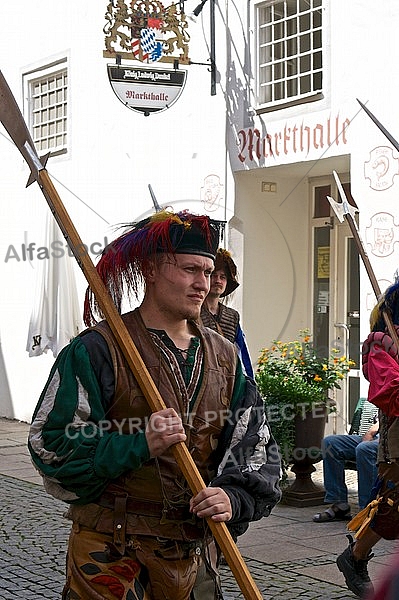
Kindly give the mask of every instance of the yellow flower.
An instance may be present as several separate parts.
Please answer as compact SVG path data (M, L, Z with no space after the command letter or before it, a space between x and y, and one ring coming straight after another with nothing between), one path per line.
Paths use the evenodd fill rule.
M318 382L322 381L322 378L318 375L316 374L314 377L314 381Z

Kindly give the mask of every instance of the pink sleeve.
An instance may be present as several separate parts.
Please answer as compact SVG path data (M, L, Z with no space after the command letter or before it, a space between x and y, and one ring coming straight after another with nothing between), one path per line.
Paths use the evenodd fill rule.
M368 359L368 378L370 383L368 395L368 400L374 404L390 417L399 417L399 364L387 353L379 347L371 350Z

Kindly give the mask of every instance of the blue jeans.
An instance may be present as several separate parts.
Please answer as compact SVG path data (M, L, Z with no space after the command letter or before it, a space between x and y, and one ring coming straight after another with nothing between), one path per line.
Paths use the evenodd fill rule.
M361 435L333 435L325 437L322 442L322 447L325 495L325 503L348 503L348 490L345 481L345 460L356 460L358 478L358 493L359 509L363 508L370 502L370 493L377 477L377 461L378 437L371 441L363 442Z

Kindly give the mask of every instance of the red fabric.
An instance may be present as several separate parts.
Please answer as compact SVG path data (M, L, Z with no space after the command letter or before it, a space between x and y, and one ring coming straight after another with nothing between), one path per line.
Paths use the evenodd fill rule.
M377 585L374 592L372 592L367 596L367 600L398 600L399 580L398 574L399 568L399 555L397 552L392 562L386 569L380 581Z
M380 409L389 417L399 417L399 365L394 358L383 349L380 345L375 344L371 346L368 356L367 365L364 373L370 383L368 394L368 400L374 404Z
M363 373L366 379L369 380L368 371L368 362L370 351L374 349L376 351L384 351L390 355L394 359L398 362L398 353L395 345L391 337L385 332L376 331L370 334L363 344L362 349L362 363ZM399 336L399 328L396 326L397 332Z

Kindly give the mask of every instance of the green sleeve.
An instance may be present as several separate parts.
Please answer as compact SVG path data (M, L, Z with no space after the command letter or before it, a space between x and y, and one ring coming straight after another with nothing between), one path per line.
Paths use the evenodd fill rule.
M49 492L70 503L85 503L93 501L100 496L109 481L129 470L139 468L150 456L144 432L132 434L122 434L118 431L110 433L101 401L101 391L91 365L88 353L80 338L77 338L61 352L54 365L34 413L30 430L28 446L34 463L43 476L45 484Z

